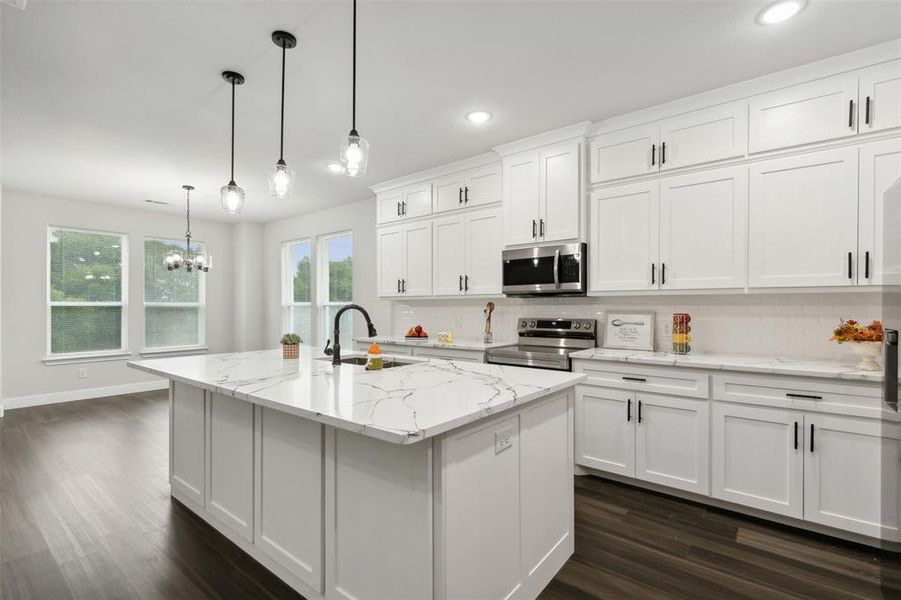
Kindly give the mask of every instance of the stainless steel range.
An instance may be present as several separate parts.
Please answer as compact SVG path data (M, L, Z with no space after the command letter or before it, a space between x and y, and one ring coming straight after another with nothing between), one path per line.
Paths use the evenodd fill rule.
M567 319L521 318L518 323L519 344L488 349L486 356L487 363L571 371L570 353L577 350L591 348L596 345L596 319Z

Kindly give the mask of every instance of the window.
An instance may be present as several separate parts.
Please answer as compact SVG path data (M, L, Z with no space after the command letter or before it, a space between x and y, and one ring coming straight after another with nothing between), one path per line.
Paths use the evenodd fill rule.
M322 340L328 339L333 335L334 325L334 317L340 307L353 301L352 238L350 231L319 238L319 253L320 257L317 286L319 294L319 318ZM353 312L346 312L341 317L340 330L342 347L348 349L352 348L353 330Z
M285 244L283 262L284 270L283 300L285 329L289 332L297 333L307 345L315 342L312 338L312 313L311 309L312 267L311 244L310 240L301 240Z
M145 239L144 246L144 348L149 350L189 348L203 346L205 334L205 275L196 271L188 272L184 267L170 271L166 267L164 262L167 255L176 251L185 256L187 251L186 241L182 240ZM203 243L192 243L192 253L203 253L205 249Z
M48 233L48 356L73 355L99 355L124 352L126 345L126 276L127 252L126 235L50 227Z

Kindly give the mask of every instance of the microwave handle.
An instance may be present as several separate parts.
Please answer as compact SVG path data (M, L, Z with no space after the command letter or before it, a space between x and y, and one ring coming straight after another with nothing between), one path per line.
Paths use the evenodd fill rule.
M554 283L555 288L558 289L560 288L559 273L560 249L555 250L553 267Z

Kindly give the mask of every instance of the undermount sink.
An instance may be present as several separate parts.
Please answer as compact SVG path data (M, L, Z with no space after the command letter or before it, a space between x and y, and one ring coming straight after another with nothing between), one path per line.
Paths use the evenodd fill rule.
M412 361L395 360L387 358L383 358L383 368L390 368L403 366L412 364L416 364ZM361 366L366 364L368 358L360 356L353 356L341 359L342 364L360 365ZM323 361L332 361L331 357L324 357L316 359Z

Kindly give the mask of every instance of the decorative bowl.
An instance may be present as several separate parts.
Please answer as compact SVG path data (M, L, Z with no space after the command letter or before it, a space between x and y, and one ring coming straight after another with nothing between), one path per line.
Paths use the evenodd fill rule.
M882 351L882 342L862 342L850 341L845 343L858 358L858 362L855 366L856 369L864 371L877 371L881 369L879 362Z

